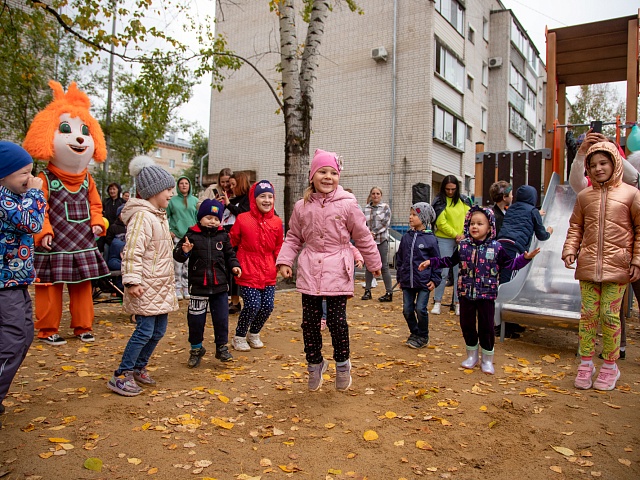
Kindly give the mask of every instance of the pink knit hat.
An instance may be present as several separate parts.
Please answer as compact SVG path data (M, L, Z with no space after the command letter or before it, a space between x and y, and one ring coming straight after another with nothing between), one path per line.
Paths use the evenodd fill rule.
M337 153L332 152L328 152L320 149L316 149L313 159L311 163L310 171L309 176L309 181L311 181L313 177L318 170L323 167L331 167L335 169L339 176L342 169L342 162L340 158Z

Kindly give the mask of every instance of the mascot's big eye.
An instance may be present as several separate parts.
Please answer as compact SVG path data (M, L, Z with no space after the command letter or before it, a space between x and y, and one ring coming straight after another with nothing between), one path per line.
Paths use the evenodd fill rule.
M69 134L72 132L71 126L67 122L63 122L59 125L59 129L60 133Z
M89 129L88 126L87 126L83 124L81 128L82 134L86 136L90 135Z

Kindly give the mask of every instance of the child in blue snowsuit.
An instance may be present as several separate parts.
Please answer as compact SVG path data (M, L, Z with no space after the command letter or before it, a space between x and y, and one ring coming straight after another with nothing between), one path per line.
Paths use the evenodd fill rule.
M403 293L403 314L411 334L405 344L411 348L422 348L427 346L429 342L429 320L427 306L430 294L442 281L440 268L429 268L419 271L419 265L424 261L432 257L439 257L440 253L437 240L430 227L436 216L433 208L427 202L418 202L411 207L409 219L410 230L403 235L396 257L397 281Z

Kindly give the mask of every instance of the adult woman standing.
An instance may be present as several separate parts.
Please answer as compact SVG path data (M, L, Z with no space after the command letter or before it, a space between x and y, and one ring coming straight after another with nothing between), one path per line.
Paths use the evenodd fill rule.
M109 225L115 222L117 218L117 213L118 207L124 204L125 202L121 197L121 186L115 182L108 185L108 197L102 201L103 207L103 216L109 221Z
M382 190L375 186L371 188L364 210L364 213L368 227L376 243L382 262L382 276L385 286L385 294L377 299L381 302L391 302L393 289L391 276L389 270L388 256L389 240L389 228L391 220L391 211L389 205L382 202ZM368 300L372 298L371 291L371 285L373 278L373 274L365 269L365 292L361 299Z
M248 176L243 172L236 172L230 176L229 181L232 188L233 197L231 199L226 192L219 191L219 199L225 206L225 211L223 215L222 226L229 233L236 220L237 216L250 210L250 204L248 194L250 187ZM229 313L234 314L240 312L241 308L238 287L232 276L230 287L231 303L229 307Z
M177 193L171 199L166 210L171 234L175 245L181 240L187 232L188 228L194 226L197 221L197 207L198 199L191 192L191 182L187 177L183 176L178 179L177 186ZM190 295L188 287L188 260L183 263L174 261L175 282L176 296L178 300L189 299Z
M471 205L470 199L460 193L460 182L454 175L448 175L442 180L440 191L434 200L433 205L436 215L436 236L441 256L446 257L451 256L455 250L458 242L463 238L463 232L465 216ZM441 314L441 302L446 282L444 280L434 291L434 306L431 311L432 314ZM457 286L458 266L454 266L453 271L453 300L455 304L455 314L459 316L459 308ZM448 268L442 268L442 278L446 279L448 275Z

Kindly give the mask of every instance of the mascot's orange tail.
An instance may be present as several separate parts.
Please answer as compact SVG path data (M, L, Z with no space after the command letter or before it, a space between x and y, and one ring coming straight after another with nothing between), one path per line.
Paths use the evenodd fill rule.
M91 115L90 110L91 103L89 97L83 92L79 90L75 82L71 83L66 94L60 83L52 80L48 82L53 92L53 100L45 109L36 114L23 143L23 147L35 159L48 161L52 159L54 154L53 143L54 136L60 125L60 116L65 113L75 117L79 117L88 128L94 141L95 147L93 158L96 162L103 162L107 155L106 144L103 132L98 121Z

